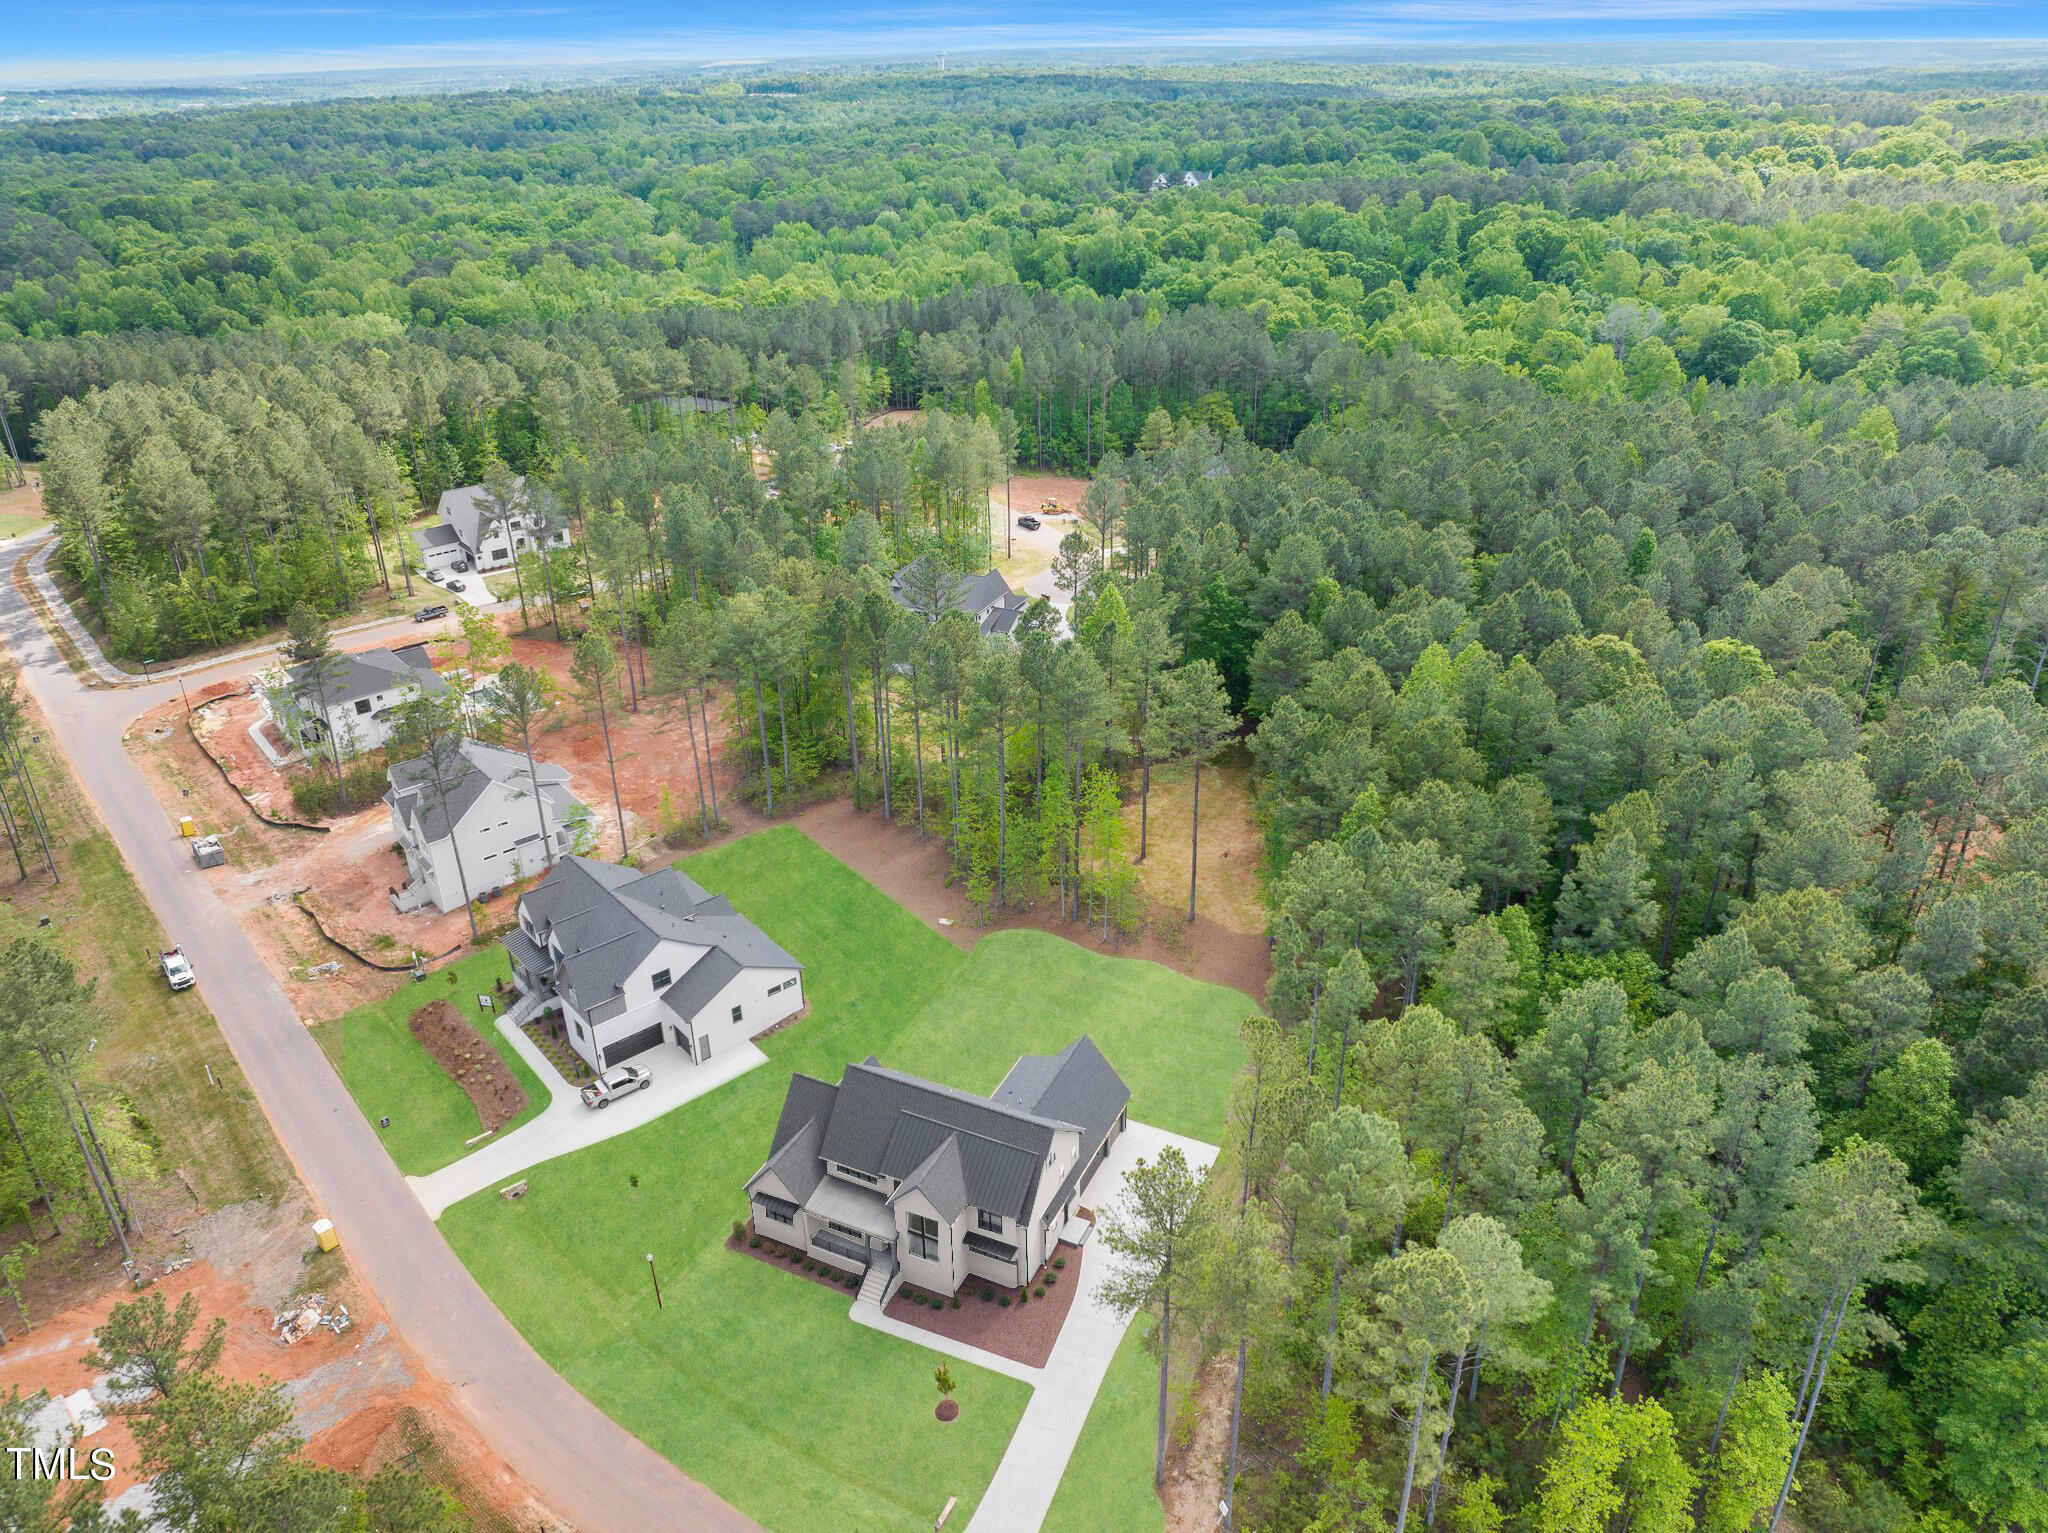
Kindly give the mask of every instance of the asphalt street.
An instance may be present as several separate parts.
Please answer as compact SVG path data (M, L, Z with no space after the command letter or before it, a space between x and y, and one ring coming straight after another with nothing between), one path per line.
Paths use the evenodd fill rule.
M27 545L20 540L0 545L0 629L73 770L169 936L194 962L201 991L319 1212L335 1222L352 1263L427 1369L448 1384L470 1422L537 1494L580 1529L646 1533L653 1529L734 1530L756 1526L617 1425L550 1368L501 1314L449 1248L237 923L213 893L121 745L122 731L138 713L177 692L175 681L118 689L86 689L70 671L12 583L12 568ZM262 669L268 659L245 656L199 675L198 685ZM359 648L386 635L384 628L348 635L346 647ZM387 625L390 636L420 634L404 620Z

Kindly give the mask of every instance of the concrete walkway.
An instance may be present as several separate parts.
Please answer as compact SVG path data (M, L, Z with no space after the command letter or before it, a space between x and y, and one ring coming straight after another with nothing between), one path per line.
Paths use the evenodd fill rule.
M700 1065L691 1063L681 1051L665 1046L639 1058L654 1074L651 1086L600 1109L587 1108L509 1013L497 1017L497 1027L552 1094L549 1106L512 1133L435 1172L406 1178L430 1217L437 1220L449 1206L477 1192L507 1184L532 1167L642 1126L766 1063L766 1056L752 1042L729 1050Z
M890 1318L856 1302L850 1313L856 1322L1033 1385L1033 1394L966 1533L1039 1533L1090 1410L1131 1317L1120 1316L1099 1298L1115 1260L1098 1241L1083 1264L1080 1288L1045 1366L1037 1369ZM1193 1170L1205 1170L1218 1155L1218 1147L1133 1121L1076 1200L1101 1216L1120 1202L1125 1177L1140 1158L1153 1162L1168 1145L1178 1147Z

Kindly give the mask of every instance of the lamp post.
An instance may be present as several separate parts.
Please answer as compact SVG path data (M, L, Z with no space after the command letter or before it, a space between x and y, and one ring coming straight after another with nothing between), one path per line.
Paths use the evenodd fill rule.
M655 1259L652 1253L647 1253L646 1258L649 1268L658 1309L665 1308L662 1296L658 1273L655 1267Z

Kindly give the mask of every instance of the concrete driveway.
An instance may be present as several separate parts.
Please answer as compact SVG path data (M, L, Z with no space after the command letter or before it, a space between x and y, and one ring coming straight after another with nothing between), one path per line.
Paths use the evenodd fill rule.
M1033 1385L1033 1394L966 1533L1036 1533L1043 1525L1094 1400L1131 1318L1118 1315L1099 1296L1111 1275L1114 1258L1093 1241L1081 1270L1080 1288L1045 1366L1038 1369L911 1326L856 1303L850 1312L854 1321ZM1133 1121L1076 1199L1102 1217L1121 1202L1124 1180L1140 1159L1154 1162L1167 1146L1179 1147L1191 1168L1201 1172L1215 1162L1218 1147Z
M437 1220L449 1206L481 1190L505 1185L534 1166L637 1128L766 1063L766 1056L752 1042L720 1053L702 1064L693 1063L678 1049L665 1045L634 1061L652 1070L653 1084L602 1109L588 1108L516 1022L514 1012L497 1017L498 1028L544 1084L553 1089L549 1107L514 1132L431 1174L406 1178L430 1217Z
M551 1369L501 1314L443 1240L270 972L174 835L120 740L132 718L179 693L168 678L135 687L88 689L73 675L11 579L0 579L0 630L73 772L166 931L193 959L206 1002L318 1211L334 1219L354 1270L374 1292L425 1368L448 1385L456 1407L535 1492L586 1533L681 1527L735 1533L755 1525L619 1426ZM269 663L268 647L196 668L224 679L257 671ZM418 631L402 620L378 626L392 636Z

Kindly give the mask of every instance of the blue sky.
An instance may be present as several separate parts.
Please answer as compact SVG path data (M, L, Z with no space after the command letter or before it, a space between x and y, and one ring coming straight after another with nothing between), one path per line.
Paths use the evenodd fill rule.
M1063 46L1256 46L1303 49L1376 44L1541 45L1696 40L1722 50L1816 38L1834 42L2048 38L2048 7L2039 0L1498 0L1358 0L1335 4L1250 4L1243 0L1127 0L1115 6L1069 0L1023 5L787 1L761 6L642 0L414 0L53 0L18 0L6 25L0 80L167 79L359 68L552 65L584 66L613 61L697 63L787 56Z

